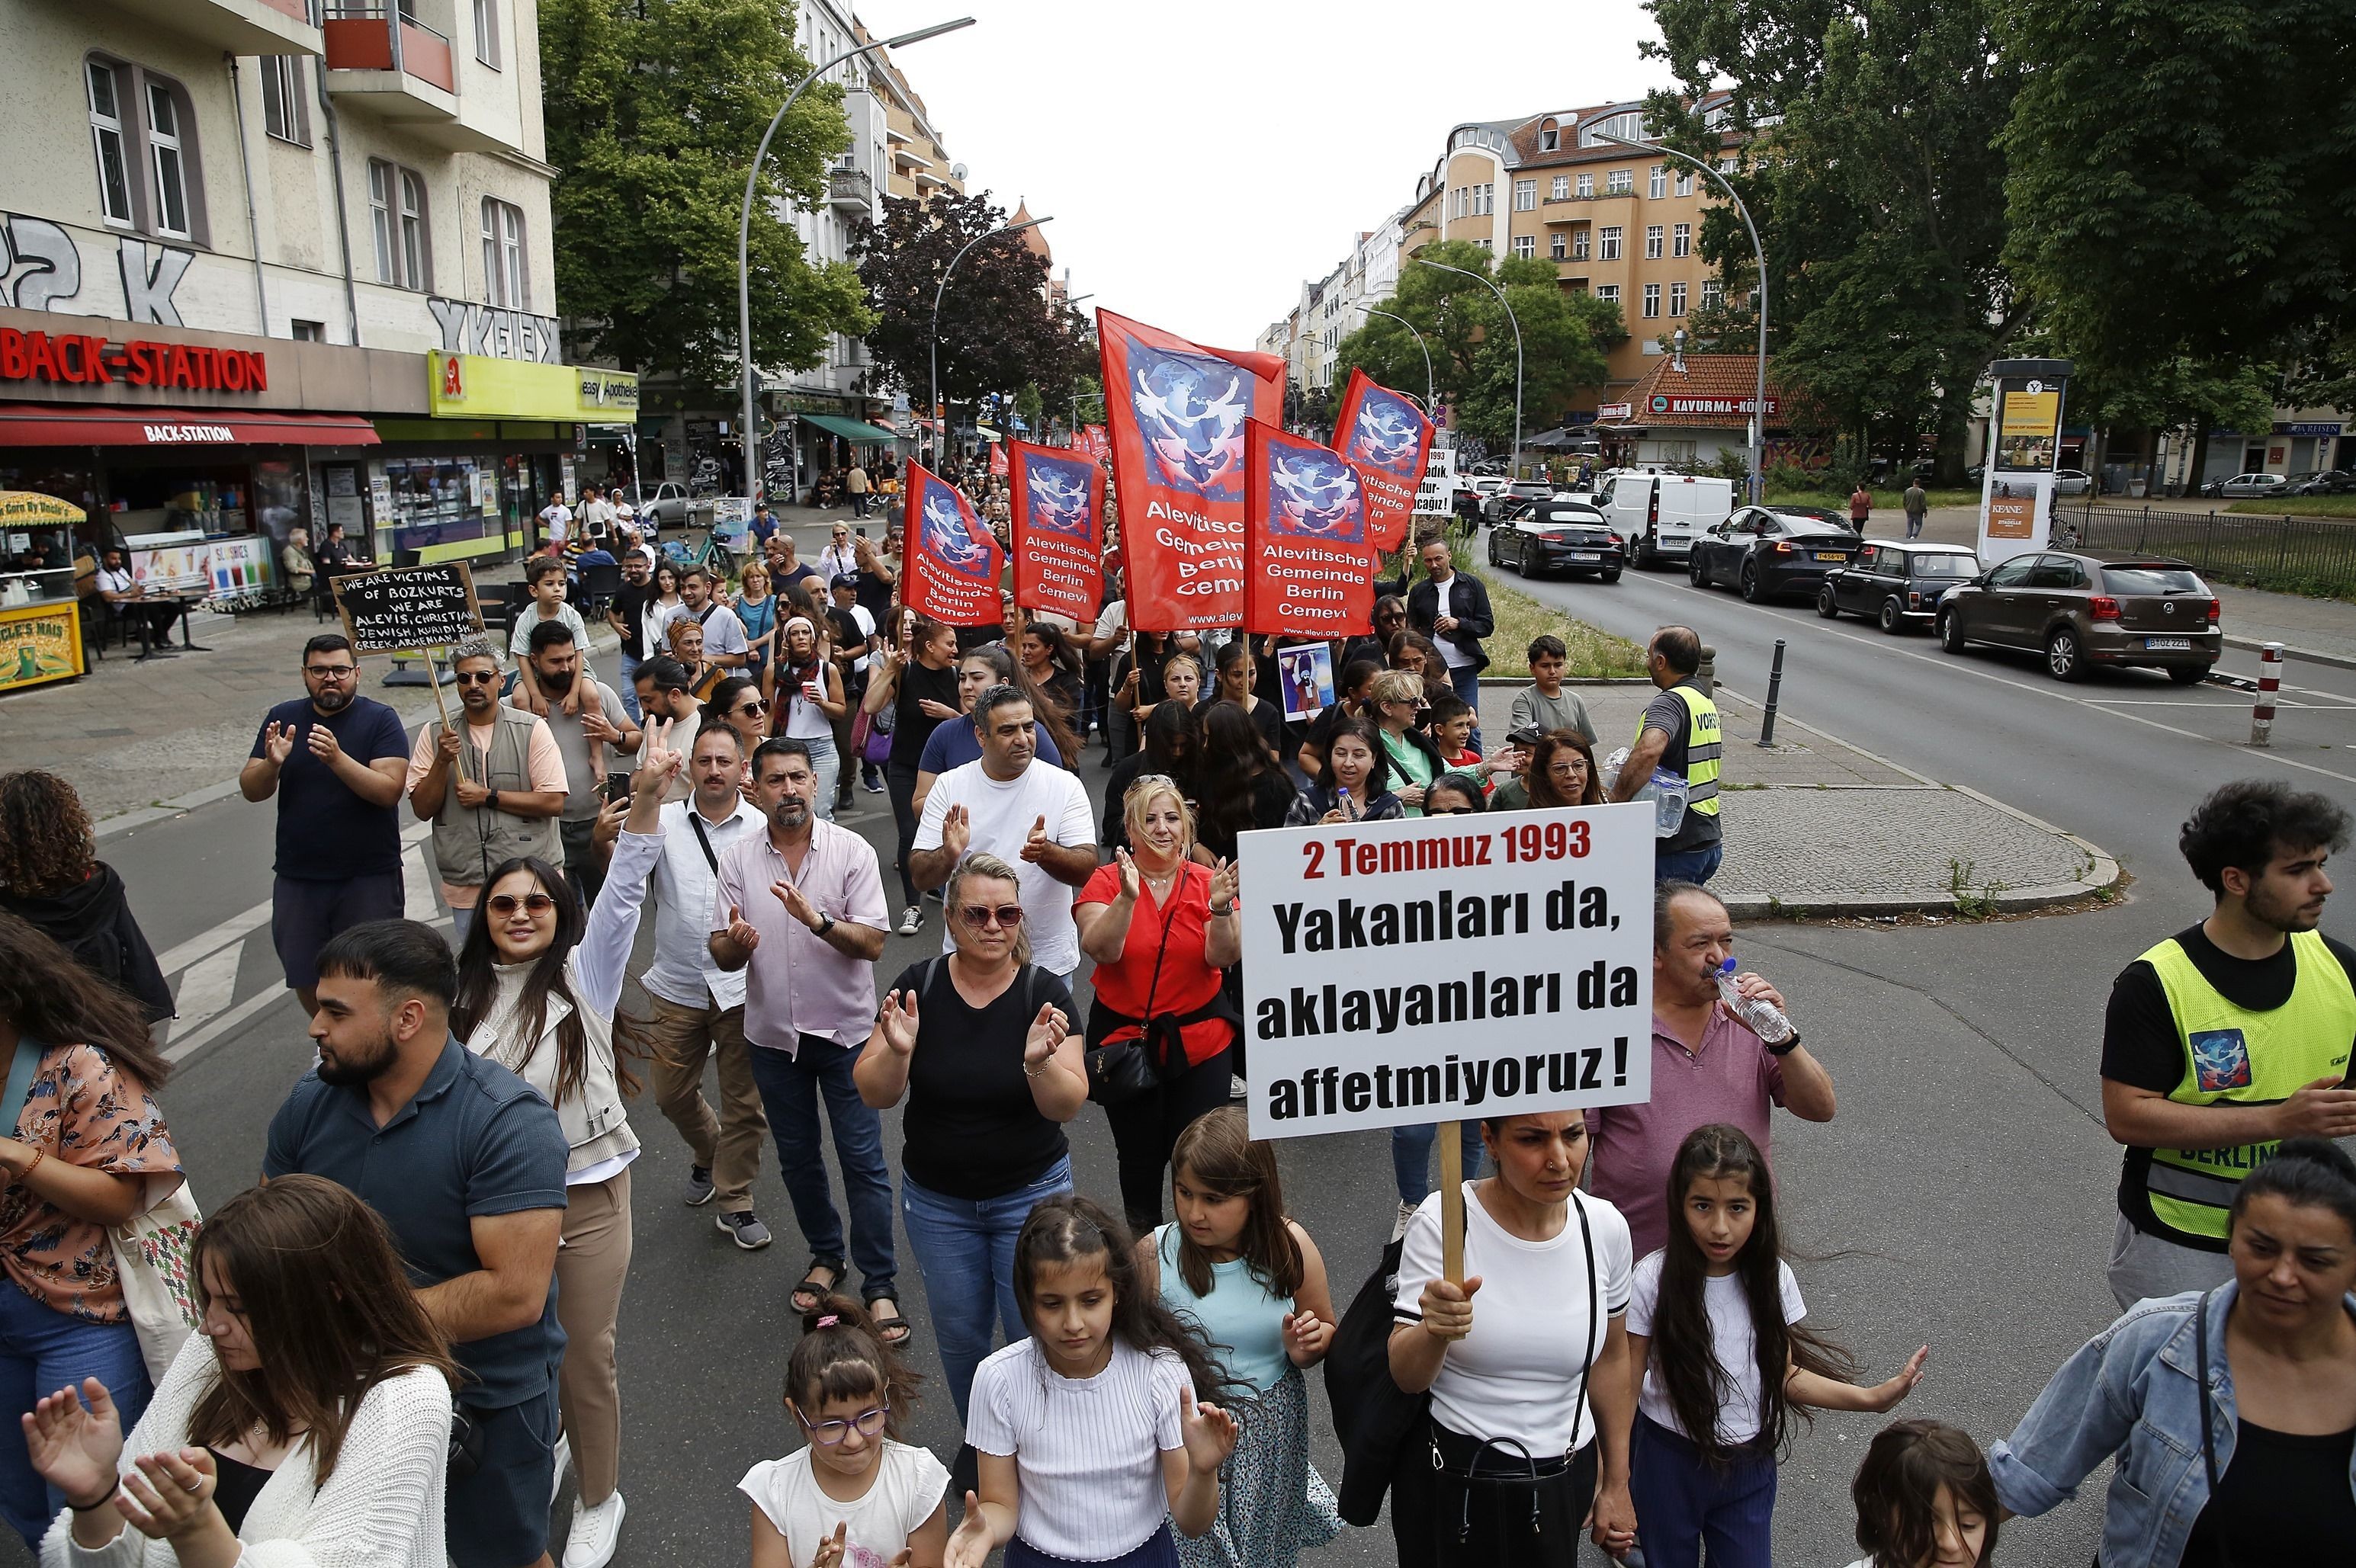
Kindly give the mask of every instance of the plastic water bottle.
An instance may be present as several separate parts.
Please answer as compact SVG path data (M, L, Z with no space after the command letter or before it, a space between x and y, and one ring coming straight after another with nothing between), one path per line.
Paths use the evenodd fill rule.
M1739 991L1735 978L1737 960L1730 955L1721 965L1716 977L1719 991L1728 1008L1771 1047L1796 1038L1797 1030L1785 1014L1772 1003L1763 998L1744 997Z
M1655 838L1671 837L1678 831L1688 805L1690 784L1685 776L1655 766L1647 783L1635 793L1632 800L1649 802L1655 806ZM1630 748L1622 747L1616 750L1600 764L1601 782L1607 794L1613 789Z

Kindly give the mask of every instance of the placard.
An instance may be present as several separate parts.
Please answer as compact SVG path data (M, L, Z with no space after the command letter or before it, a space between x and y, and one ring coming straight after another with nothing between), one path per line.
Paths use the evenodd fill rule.
M1247 832L1240 840L1245 966L1245 1021L1254 1071L1248 1112L1252 1137L1283 1137L1641 1102L1650 1098L1654 814L1645 803Z
M348 635L358 653L390 653L444 647L484 636L484 629L468 565L462 560L339 576L331 583Z
M1336 700L1331 645L1319 642L1279 648L1275 655L1280 674L1283 717L1289 723L1312 720Z

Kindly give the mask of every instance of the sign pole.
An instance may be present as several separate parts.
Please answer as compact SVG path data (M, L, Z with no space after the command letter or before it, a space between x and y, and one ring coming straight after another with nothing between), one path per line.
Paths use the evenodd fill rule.
M1442 1230L1442 1276L1452 1284L1461 1284L1463 1277L1463 1237L1464 1224L1461 1133L1462 1123L1442 1122L1439 1127Z
M436 659L447 660L447 645L426 649L429 679L428 683L433 691L441 722L445 730L450 729L450 720L441 687L435 664Z

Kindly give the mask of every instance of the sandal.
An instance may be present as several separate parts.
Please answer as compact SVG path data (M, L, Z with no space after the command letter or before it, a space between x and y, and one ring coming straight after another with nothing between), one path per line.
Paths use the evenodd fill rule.
M886 1347L896 1350L905 1345L912 1336L912 1325L899 1313L895 1297L886 1293L865 1296L864 1304L870 1311L872 1323L880 1339ZM885 1300L894 1300L894 1311L889 1316L873 1316L876 1304Z
M806 1315L817 1311L823 1298L831 1294L844 1276L847 1265L845 1259L813 1258L806 1267L804 1276L789 1296L789 1306L796 1314ZM825 1270L830 1277L822 1279L819 1277L820 1270Z

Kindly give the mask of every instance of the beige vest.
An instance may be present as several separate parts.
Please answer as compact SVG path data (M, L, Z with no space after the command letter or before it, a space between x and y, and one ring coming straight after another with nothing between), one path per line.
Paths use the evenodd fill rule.
M532 856L562 869L562 855L557 817L527 818L485 805L469 808L459 804L453 776L434 822L433 847L441 880L455 886L482 886L492 869L511 858ZM532 727L540 721L535 715L501 706L498 710L486 775L477 781L495 790L526 794L531 790L529 753ZM469 738L461 748L460 769L471 770L478 760Z

